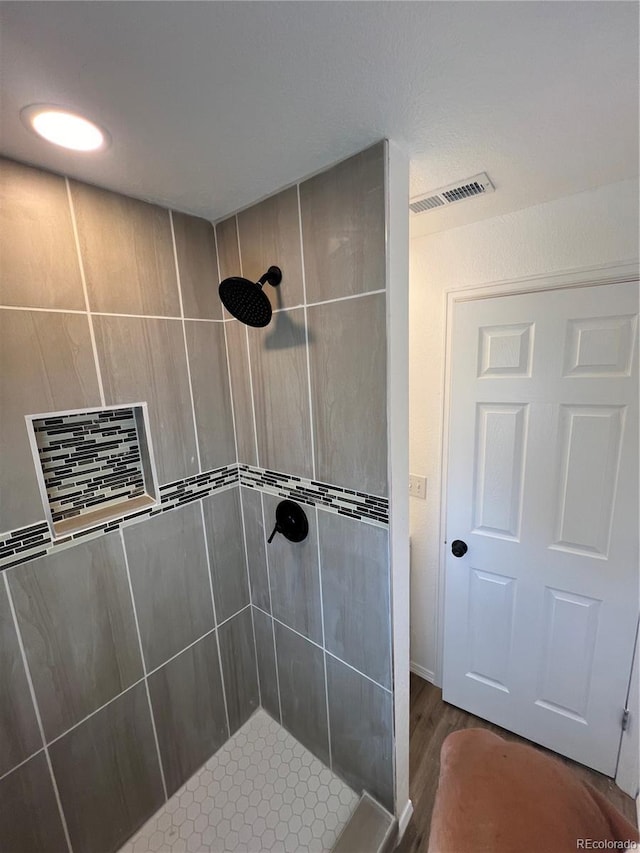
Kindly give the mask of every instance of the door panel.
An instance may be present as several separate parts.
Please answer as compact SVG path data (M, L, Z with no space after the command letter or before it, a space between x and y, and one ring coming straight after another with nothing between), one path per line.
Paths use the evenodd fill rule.
M558 521L555 540L551 547L606 559L608 553L620 459L620 450L626 407L572 406L560 405L560 480L556 514Z
M469 608L469 669L466 676L508 693L515 585L513 578L472 569L470 573Z
M593 668L593 655L598 627L600 601L547 587L544 593L545 622L544 626L545 646L541 661L537 705L572 718L587 725L586 714Z
M620 722L629 677L638 611L638 285L627 284L577 288L456 303L454 317L448 477L447 540L464 539L469 549L461 559L449 554L446 568L444 678L445 700L612 776L620 739Z
M474 532L500 536L517 540L519 536L521 497L522 492L527 410L526 404L481 404L477 406L476 428L475 493Z

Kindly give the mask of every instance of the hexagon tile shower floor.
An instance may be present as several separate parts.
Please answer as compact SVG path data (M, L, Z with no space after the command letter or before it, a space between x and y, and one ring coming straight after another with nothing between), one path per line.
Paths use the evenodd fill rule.
M258 710L251 718L121 849L121 853L228 853L263 853L268 850L283 853L325 853L331 849L358 802L359 796L262 710Z

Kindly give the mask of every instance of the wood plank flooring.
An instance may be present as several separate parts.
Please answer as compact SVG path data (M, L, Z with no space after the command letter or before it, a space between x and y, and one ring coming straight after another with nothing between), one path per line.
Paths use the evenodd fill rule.
M397 853L427 853L431 816L438 782L440 749L444 740L452 731L475 727L485 728L511 741L528 742L517 736L468 713L443 702L441 690L411 673L410 722L410 795L415 811ZM600 791L635 825L636 819L635 801L620 790L611 779L574 762L550 753L570 767L584 780Z

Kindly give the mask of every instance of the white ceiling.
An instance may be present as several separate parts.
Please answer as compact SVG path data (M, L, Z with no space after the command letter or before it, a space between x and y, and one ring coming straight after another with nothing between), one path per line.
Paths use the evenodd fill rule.
M439 230L635 176L638 171L638 8L636 2L544 2L10 2L1 4L2 150L6 155L130 194L217 219L386 136L393 139L411 155L411 193L415 195L486 170L497 187L495 194L424 214L413 221L413 234ZM106 153L90 155L61 151L32 136L19 122L19 109L32 102L52 102L71 107L107 126L114 143Z

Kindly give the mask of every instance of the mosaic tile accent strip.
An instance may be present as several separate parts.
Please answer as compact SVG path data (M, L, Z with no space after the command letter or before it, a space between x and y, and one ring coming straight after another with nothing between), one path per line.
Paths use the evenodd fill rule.
M359 796L262 710L258 710L251 718L142 828L122 849L120 853L177 853L210 851L214 853L263 853L270 851L281 853L328 853L359 802Z
M0 539L0 571L12 565L17 565L45 555L52 545L52 540L48 522L44 521L27 527L21 528L5 534Z
M293 500L379 526L388 526L388 499L296 476L240 464L239 471L241 485Z
M0 537L0 571L58 550L81 541L105 534L153 516L173 510L187 503L193 502L217 492L238 486L238 465L234 463L172 483L160 487L160 505L140 510L111 520L53 541L46 521L10 532Z
M0 571L58 550L80 541L98 536L201 499L217 492L241 485L352 518L375 526L386 527L388 523L388 499L290 475L241 464L231 464L164 485L159 487L160 505L124 515L53 541L48 523L44 521L0 535Z
M100 507L109 507L146 494L136 419L133 408L119 408L86 413L69 414L34 420L32 424L53 522L71 518Z

